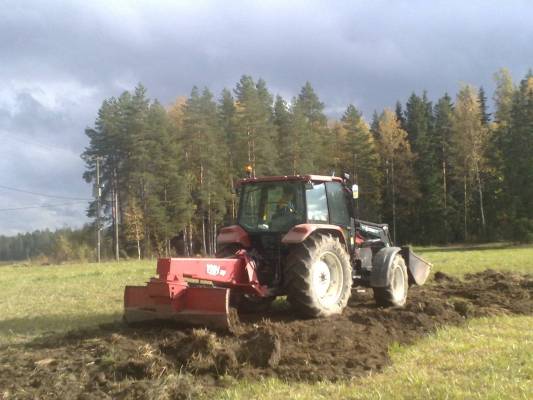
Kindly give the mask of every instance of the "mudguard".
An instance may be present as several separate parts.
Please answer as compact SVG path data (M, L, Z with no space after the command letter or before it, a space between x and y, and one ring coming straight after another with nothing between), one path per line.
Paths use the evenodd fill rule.
M370 287L385 287L389 285L391 278L389 275L390 269L395 256L402 250L398 247L384 247L375 254L372 261L372 268L370 278Z

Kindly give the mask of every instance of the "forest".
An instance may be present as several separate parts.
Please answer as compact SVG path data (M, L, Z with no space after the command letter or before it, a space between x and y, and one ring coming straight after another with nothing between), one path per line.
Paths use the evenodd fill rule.
M234 191L235 181L245 176L245 167L250 166L254 175L335 174L348 173L359 186L358 217L365 220L389 223L396 242L421 245L497 241L529 242L533 240L533 119L533 72L529 72L516 84L507 69L494 73L495 86L491 105L483 88L463 84L455 96L445 93L433 103L426 93L412 93L405 102L398 101L395 107L374 113L368 122L354 105L348 104L341 117L333 120L325 114L325 105L308 81L295 98L285 99L270 92L265 81L244 74L232 90L226 89L216 96L207 88L193 87L188 98L179 97L168 107L148 97L146 88L139 84L134 90L103 101L93 126L85 130L89 143L81 156L86 163L85 182L96 186L96 163L100 173L101 206L102 258L127 257L140 258L181 254L215 254L217 229L234 221L238 199ZM61 261L68 259L94 259L97 205L96 201L88 203L87 215L95 221L79 230L39 231L11 237L0 236L0 260L20 260L42 256Z

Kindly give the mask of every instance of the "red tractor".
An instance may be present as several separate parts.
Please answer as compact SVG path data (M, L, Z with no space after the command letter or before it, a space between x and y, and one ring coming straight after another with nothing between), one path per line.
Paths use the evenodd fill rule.
M240 180L237 188L240 198L237 224L221 229L217 238L218 252L216 258L175 258L159 259L157 269L158 277L151 279L146 286L127 286L125 292L125 319L129 322L159 319L171 319L189 324L227 329L231 327L230 306L242 312L262 311L278 296L286 296L289 303L304 316L323 317L341 313L346 306L354 286L371 287L377 304L384 306L404 306L409 286L414 284L423 285L429 274L431 265L413 253L409 247L393 247L387 225L361 221L354 216L354 200L357 196L357 185L349 186L347 178L308 175L251 178Z

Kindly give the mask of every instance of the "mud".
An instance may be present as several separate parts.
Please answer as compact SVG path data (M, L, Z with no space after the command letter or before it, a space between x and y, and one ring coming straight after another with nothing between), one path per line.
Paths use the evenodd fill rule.
M466 275L462 281L438 272L426 286L410 288L407 307L387 309L375 307L370 289L365 294L355 293L343 315L327 319L297 320L283 303L273 310L260 316L242 316L238 335L223 335L201 329L178 330L173 327L127 327L121 324L102 326L89 330L71 332L65 335L49 335L29 344L0 348L0 398L33 399L137 399L141 398L186 399L230 385L237 379L272 376L291 381L344 380L378 371L389 363L388 348L393 343L411 343L442 325L457 325L469 318L502 314L533 314L533 276L487 270L481 273Z

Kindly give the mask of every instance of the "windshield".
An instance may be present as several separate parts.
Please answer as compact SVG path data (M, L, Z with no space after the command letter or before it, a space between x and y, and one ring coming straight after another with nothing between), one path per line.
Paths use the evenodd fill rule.
M289 181L285 182L261 182L243 185L238 222L243 228L249 232L286 232L296 225L305 222L305 211L303 191L304 186L302 182Z

